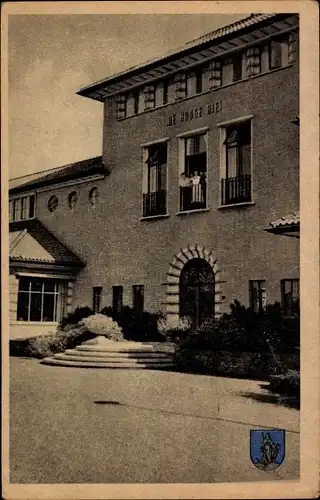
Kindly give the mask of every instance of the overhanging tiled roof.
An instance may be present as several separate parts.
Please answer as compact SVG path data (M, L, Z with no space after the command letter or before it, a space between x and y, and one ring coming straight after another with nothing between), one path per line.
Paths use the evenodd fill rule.
M293 231L299 231L300 229L300 215L299 211L292 213L282 217L272 222L270 222L270 226L265 230L272 233L283 233Z
M9 254L11 262L52 264L65 266L78 267L84 267L85 263L69 249L63 244L37 219L32 219L28 220L10 223L9 230Z
M106 175L109 171L107 167L103 164L101 155L100 156L73 163L46 173L45 171L32 180L24 183L22 178L22 184L17 185L17 179L14 179L15 183L13 187L10 188L10 194L13 194L28 190L34 189L47 186L54 184L77 179L100 173L101 174Z
M269 21L273 21L273 18L285 17L287 14L279 14L272 13L268 14L253 14L229 25L222 27L196 39L189 42L182 47L168 53L161 57L150 60L138 65L129 68L124 71L120 72L81 89L76 94L95 99L100 100L94 93L105 87L118 82L124 78L132 77L144 71L148 71L160 64L166 64L172 61L178 57L180 58L195 52L195 51L208 45L212 45L212 42L221 42L228 39L232 36L247 32L251 27L255 27Z

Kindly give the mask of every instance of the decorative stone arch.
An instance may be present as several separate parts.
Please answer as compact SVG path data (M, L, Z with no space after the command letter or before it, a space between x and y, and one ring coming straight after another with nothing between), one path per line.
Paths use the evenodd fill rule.
M188 248L181 249L179 253L175 255L169 267L169 270L167 274L166 291L166 299L165 303L167 316L170 322L174 323L180 319L180 277L183 269L186 263L193 259L203 259L210 265L213 271L215 279L214 288L214 314L217 319L220 315L221 292L220 287L220 269L218 269L217 260L212 250L207 249L201 245L197 244L194 246L188 245Z

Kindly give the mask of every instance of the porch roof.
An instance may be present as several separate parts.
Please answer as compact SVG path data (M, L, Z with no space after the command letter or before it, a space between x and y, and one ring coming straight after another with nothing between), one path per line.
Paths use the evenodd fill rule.
M266 231L275 234L284 234L289 236L288 232L293 236L300 233L300 215L299 211L296 212L292 213L282 217L270 223L270 224Z
M10 223L9 232L9 254L11 263L16 262L26 263L49 264L79 268L85 266L84 262L61 242L37 219L32 219L28 220Z

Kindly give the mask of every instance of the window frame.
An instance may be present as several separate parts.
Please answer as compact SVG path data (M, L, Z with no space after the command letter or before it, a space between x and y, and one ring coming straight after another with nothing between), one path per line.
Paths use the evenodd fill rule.
M254 280L249 280L249 299L250 307L253 312L253 313L260 314L265 311L267 299L266 298L266 280L264 279L258 279ZM254 297L254 286L258 284L258 288L257 290L258 294L258 298ZM255 300L258 300L258 310L256 310L256 302L252 302Z
M142 149L142 219L153 217L167 216L167 204L168 182L169 145L169 138L163 138L141 145ZM155 164L156 169L157 185L157 191L150 191L151 181L151 176L150 165L148 162L150 155L150 148L165 147L166 149L166 163L162 163L157 166ZM155 212L157 213L150 213L153 211L148 208L151 198L151 194L155 194L156 200L156 206L158 202L160 207L156 207ZM161 190L161 169L164 169L165 185ZM157 192L159 199L157 202Z
M291 279L285 278L287 279L283 279L280 281L281 295L281 307L285 316L292 316L295 314L299 314L300 308L300 279L298 278L289 278ZM288 308L285 303L285 298L286 294L285 287L287 283L290 283L291 293L291 303ZM297 311L294 311L294 309L292 306L293 302L293 298L298 299L298 304ZM298 293L297 297L293 297L293 285L296 284Z
M123 286L121 285L114 285L112 288L112 310L114 314L121 314L123 307Z
M103 286L94 286L92 289L92 306L93 314L97 314L100 313L101 309L101 302Z
M16 196L9 199L9 222L14 222L31 219L35 218L36 210L36 197L35 193L28 193L20 196Z
M144 306L145 292L144 285L139 284L136 284L132 285L132 306L133 310L136 315L140 315L143 314L144 310ZM137 297L136 292L141 292L142 290L142 295L141 293L140 297L142 304L138 309L137 305Z
M180 134L177 137L179 141L179 199L179 209L178 213L185 213L195 211L203 210L207 210L209 205L208 202L208 175L209 153L209 127L202 127L204 128L192 130L186 133ZM180 185L180 179L182 173L187 173L187 157L188 157L197 155L186 155L187 144L187 140L196 137L203 137L206 145L206 165L204 173L206 174L205 179L205 189L202 194L204 199L202 203L204 205L196 208L184 208L184 204L182 196L183 191L181 190L183 189Z
M20 277L17 298L17 315L16 317L18 322L39 323L57 323L59 319L58 316L58 310L61 309L61 301L63 297L63 292L61 289L61 281L53 278L41 278L29 276L27 277ZM44 307L44 300L46 296L53 296L53 303L52 320L43 319ZM34 296L40 297L41 302L40 313L40 319L37 320L31 319L32 307L33 307L32 300ZM19 319L19 311L21 314L20 305L20 297L27 297L27 303L28 315L27 319ZM54 292L45 291L45 286L49 281L54 283ZM32 283L38 280L41 284L41 290L32 290ZM20 289L23 280L28 284L28 290L23 290Z

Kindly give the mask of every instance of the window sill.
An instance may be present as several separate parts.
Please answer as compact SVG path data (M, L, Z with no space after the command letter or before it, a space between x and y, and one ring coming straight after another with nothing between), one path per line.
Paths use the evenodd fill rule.
M10 324L13 325L33 325L52 326L58 326L59 324L59 322L53 321L52 322L46 321L27 321L21 320L23 321L13 320L15 321L10 321Z
M158 214L160 215L145 216L140 218L139 220L142 221L152 220L159 219L167 218L171 215L167 214Z
M253 201L249 202L245 202L229 204L225 205L221 205L217 207L218 209L218 210L231 208L242 207L250 206L255 205L255 202L251 202Z
M32 220L36 218L36 216L32 217L30 217L23 219L9 220L9 224L15 223L18 222L24 222L30 220Z
M200 209L188 210L184 211L180 211L175 214L179 216L184 215L189 215L199 213L206 212L210 211L210 208L202 208Z

